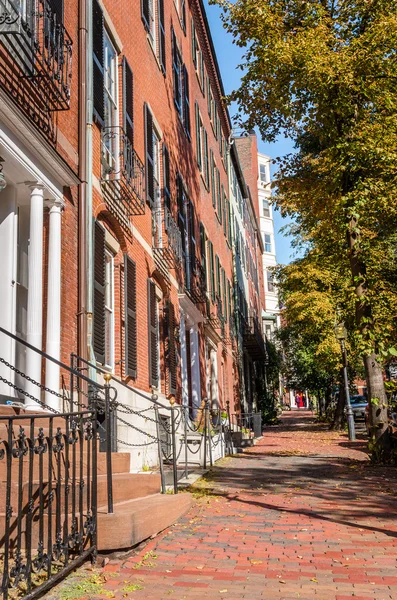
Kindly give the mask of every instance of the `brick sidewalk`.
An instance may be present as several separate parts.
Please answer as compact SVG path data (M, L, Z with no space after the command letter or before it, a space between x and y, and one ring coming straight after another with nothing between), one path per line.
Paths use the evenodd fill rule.
M53 599L68 600L68 590L75 590L77 581L81 582L81 595L69 594L69 598L143 598L147 600L205 598L235 599L240 598L277 600L294 598L302 600L397 599L397 500L396 469L371 468L366 455L364 441L349 443L345 434L330 433L325 426L313 424L311 412L286 412L280 426L267 429L261 442L241 455L221 461L206 480L199 483L196 506L176 525L149 542L138 554L126 560L110 561L99 575L100 585L91 592L84 585L84 578L90 577L90 571L82 569L46 597Z

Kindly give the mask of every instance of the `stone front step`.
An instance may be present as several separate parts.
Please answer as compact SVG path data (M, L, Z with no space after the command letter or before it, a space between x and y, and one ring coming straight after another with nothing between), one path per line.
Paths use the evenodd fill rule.
M156 494L160 491L161 483L160 475L154 474L142 474L114 473L112 478L113 486L113 500L115 503L127 501L138 497ZM99 475L97 483L97 502L99 506L107 504L107 475ZM18 483L14 480L11 485L11 505L16 515L18 503ZM28 483L24 483L22 488L23 492L22 499L22 512L27 514L29 494ZM38 482L34 480L33 484L32 493L36 508L38 506L40 489ZM6 503L6 485L0 483L0 510ZM79 477L77 472L75 491L75 495L77 506L79 506L80 494L79 485ZM43 495L45 504L48 498L49 487L46 481L43 486ZM60 487L60 491L62 506L64 508L65 488L63 482ZM72 491L70 486L68 497L69 510L72 505ZM87 485L83 489L83 501L85 506L87 494ZM56 495L57 486L53 483L52 489Z
M175 495L161 493L139 498L114 505L114 514L107 514L105 507L98 509L98 551L127 549L160 532L173 524L191 508L193 501L191 495L187 493L183 493Z
M126 452L114 452L112 455L112 470L113 474L122 473L129 473L130 469L130 453ZM98 475L106 475L106 453L102 452L97 452L97 471ZM0 463L0 486L6 481L7 475L7 468L5 457ZM20 459L13 459L12 464L12 481L18 481L18 476ZM23 480L27 482L29 470L29 456L23 458ZM39 478L39 460L35 455L33 465L33 479L36 480ZM43 454L44 479L48 481L48 453ZM83 456L84 474L86 478L88 458L86 451L84 451ZM77 448L76 457L76 465L77 475L79 475L79 470L80 466L79 459L79 448ZM55 476L56 460L53 454L52 461L53 478ZM69 455L69 464L71 470L71 462L72 454L70 450ZM62 457L62 474L64 471L64 454ZM92 454L90 458L92 469Z

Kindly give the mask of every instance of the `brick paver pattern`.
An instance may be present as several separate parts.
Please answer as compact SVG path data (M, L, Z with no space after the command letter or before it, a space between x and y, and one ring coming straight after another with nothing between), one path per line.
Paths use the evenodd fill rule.
M284 413L280 425L267 428L258 444L241 454L219 462L206 479L198 484L199 492L193 509L174 526L149 542L138 554L127 559L112 560L103 568L105 595L101 593L99 597L160 599L221 598L332 600L397 599L397 524L396 517L397 501L396 468L374 468L368 460L364 438L350 444L345 433L329 432L325 425L316 424L311 413L307 411Z

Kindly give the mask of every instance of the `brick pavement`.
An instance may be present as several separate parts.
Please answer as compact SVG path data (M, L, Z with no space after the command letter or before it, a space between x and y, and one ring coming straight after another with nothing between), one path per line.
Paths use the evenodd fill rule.
M397 502L396 469L374 469L366 458L364 441L349 443L345 434L331 433L324 426L313 424L310 412L285 413L280 426L267 429L261 442L241 455L221 461L207 478L197 484L197 501L192 510L174 526L152 540L134 556L121 560L112 560L102 569L100 594L82 593L72 598L143 598L147 600L204 598L237 599L268 599L332 600L397 599ZM47 598L68 600L67 590L77 575L73 575ZM81 569L76 577L88 575Z

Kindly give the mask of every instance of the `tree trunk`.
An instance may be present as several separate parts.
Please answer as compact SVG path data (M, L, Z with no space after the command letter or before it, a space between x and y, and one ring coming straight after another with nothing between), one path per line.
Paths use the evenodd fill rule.
M318 401L318 413L319 417L322 417L323 415L323 408L322 395L321 390L318 390L318 397L317 395Z
M374 351L363 354L363 358L366 376L369 407L369 418L373 442L372 449L372 459L376 462L386 462L390 459L391 441L387 418L387 398L384 385L382 368ZM374 343L371 339L373 323L371 306L367 300L368 288L366 269L359 256L359 233L357 217L351 216L348 227L347 238L349 249L349 256L351 271L357 299L356 306L356 320L362 339L375 349Z
M330 429L335 430L341 430L345 421L344 416L345 415L344 411L346 400L345 388L343 382L343 372L341 372L340 379L339 391L339 395L334 417L332 424L330 425Z
M364 357L364 363L366 376L369 407L369 417L371 437L374 443L373 454L373 459L378 462L387 461L392 447L388 423L387 397L386 395L383 377L383 370L377 359L376 355L372 354Z

